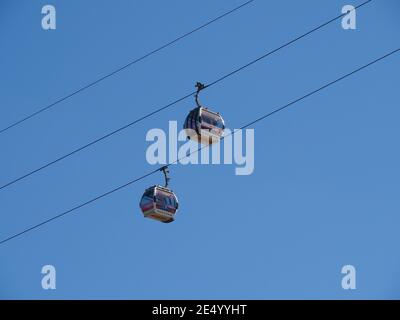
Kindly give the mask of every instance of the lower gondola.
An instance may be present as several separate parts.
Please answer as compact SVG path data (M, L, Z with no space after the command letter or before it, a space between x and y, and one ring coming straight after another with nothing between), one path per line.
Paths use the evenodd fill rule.
M175 221L175 215L178 209L179 205L178 200L175 194L172 190L168 188L168 184L169 180L168 174L169 172L168 167L164 167L159 170L164 172L166 182L164 186L157 185L150 187L146 189L142 197L139 205L143 214L145 218L149 218L165 223L169 223Z

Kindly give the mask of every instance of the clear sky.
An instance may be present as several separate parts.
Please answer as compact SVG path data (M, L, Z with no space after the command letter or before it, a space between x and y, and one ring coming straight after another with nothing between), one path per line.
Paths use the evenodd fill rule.
M180 198L180 208L175 223L162 224L142 217L138 204L145 187L164 182L161 174L156 174L90 205L0 246L0 298L101 299L282 298L400 298L400 225L399 74L400 58L397 54L255 125L255 172L249 176L235 176L234 165L175 165L171 167L171 186ZM54 109L0 135L0 185L5 183L151 111L190 92L196 81L209 82L341 13L342 5L362 3L338 0L270 1L258 0L241 10L88 90L60 104ZM43 1L1 0L0 6L0 128L5 126L240 4L245 0L219 1L97 1L59 0ZM343 30L340 20L203 92L200 101L222 113L229 128L236 128L400 46L400 3L396 0L375 0L357 11L357 30ZM167 129L169 120L177 120L180 127L195 100L189 99L127 130L0 192L0 239L5 238L157 168L146 162L146 133L153 128ZM41 28L41 7L52 3L57 9L57 30L45 31ZM54 265L57 272L57 290L43 290L41 268L48 264ZM341 268L348 263L356 267L357 290L343 290Z

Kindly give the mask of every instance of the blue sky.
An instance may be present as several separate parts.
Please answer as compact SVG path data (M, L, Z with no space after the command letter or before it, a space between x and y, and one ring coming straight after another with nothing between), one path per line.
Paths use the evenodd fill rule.
M176 222L167 225L143 218L138 206L144 188L162 182L162 174L154 175L93 204L0 246L0 298L77 299L219 298L258 299L336 298L345 299L376 298L400 298L399 208L400 154L398 146L399 126L399 55L395 55L346 80L255 125L255 172L249 176L236 176L231 165L171 166L171 185L181 201ZM1 157L0 183L5 183L151 111L190 92L196 81L209 82L341 13L342 6L362 2L305 0L301 1L257 1L245 8L65 102L38 117L0 135ZM9 1L0 2L0 128L5 126L238 5L244 1L99 1ZM202 93L201 101L223 114L228 127L236 128L386 53L399 47L400 5L396 0L375 0L357 11L357 30L343 30L338 21ZM180 126L195 102L189 99L19 183L0 191L0 239L9 236L155 169L146 162L146 132L153 128L168 129L168 121L176 120ZM45 31L41 28L41 7L50 3L57 8L57 30ZM355 265L357 272L357 290L341 289L341 267L348 264ZM49 263L57 269L57 290L43 290L41 268Z

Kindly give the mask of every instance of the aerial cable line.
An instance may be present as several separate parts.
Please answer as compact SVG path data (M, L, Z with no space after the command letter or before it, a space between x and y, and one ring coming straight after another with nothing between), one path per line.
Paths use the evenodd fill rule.
M95 140L72 151L52 161L9 182L1 186L0 185L0 190L10 186L26 178L63 160L106 139L138 123L162 111L167 109L184 100L194 95L198 91L192 91L184 96L145 115ZM342 14L334 18L289 41L279 47L272 50L242 66L226 74L207 85L202 89L205 89L216 84L237 73L247 68L273 54L309 35L337 20L344 16L346 14ZM373 0L369 0L357 6L354 10L363 6Z
M10 129L19 125L30 119L35 117L44 112L54 107L60 103L90 88L124 70L159 52L168 47L189 36L198 31L199 31L231 14L255 1L256 0L250 0L230 10L215 18L192 30L163 45L128 63L111 72L92 82L82 87L59 99L50 104L43 107L32 114L28 115L23 118L0 130L0 134L4 133Z
M140 177L130 181L124 184L98 196L88 201L74 207L42 222L6 238L0 241L0 245L40 227L77 210L129 186L172 165L193 154L198 152L208 146L204 145L203 146L189 154L182 157L167 165L152 171ZM303 100L341 81L386 58L400 51L400 48L398 48L344 75L290 102L244 125L239 130L246 128L271 116ZM236 130L224 137L232 136L237 130Z

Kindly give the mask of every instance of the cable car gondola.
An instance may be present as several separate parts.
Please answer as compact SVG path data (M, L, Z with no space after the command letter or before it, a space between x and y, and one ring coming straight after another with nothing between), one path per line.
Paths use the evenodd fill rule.
M164 167L159 170L164 172L165 180L165 186L156 185L146 189L141 199L140 203L140 207L143 213L144 217L149 218L160 221L164 223L169 223L174 221L174 217L179 205L178 200L176 196L173 191L168 188L168 183L170 178L168 176L169 171L168 167Z
M223 132L225 128L224 120L220 114L212 111L207 108L201 106L198 100L199 92L205 88L205 85L199 82L198 81L196 85L197 91L195 97L197 107L189 112L184 124L184 128L189 139L193 140L206 145L211 144L217 142L221 139Z

